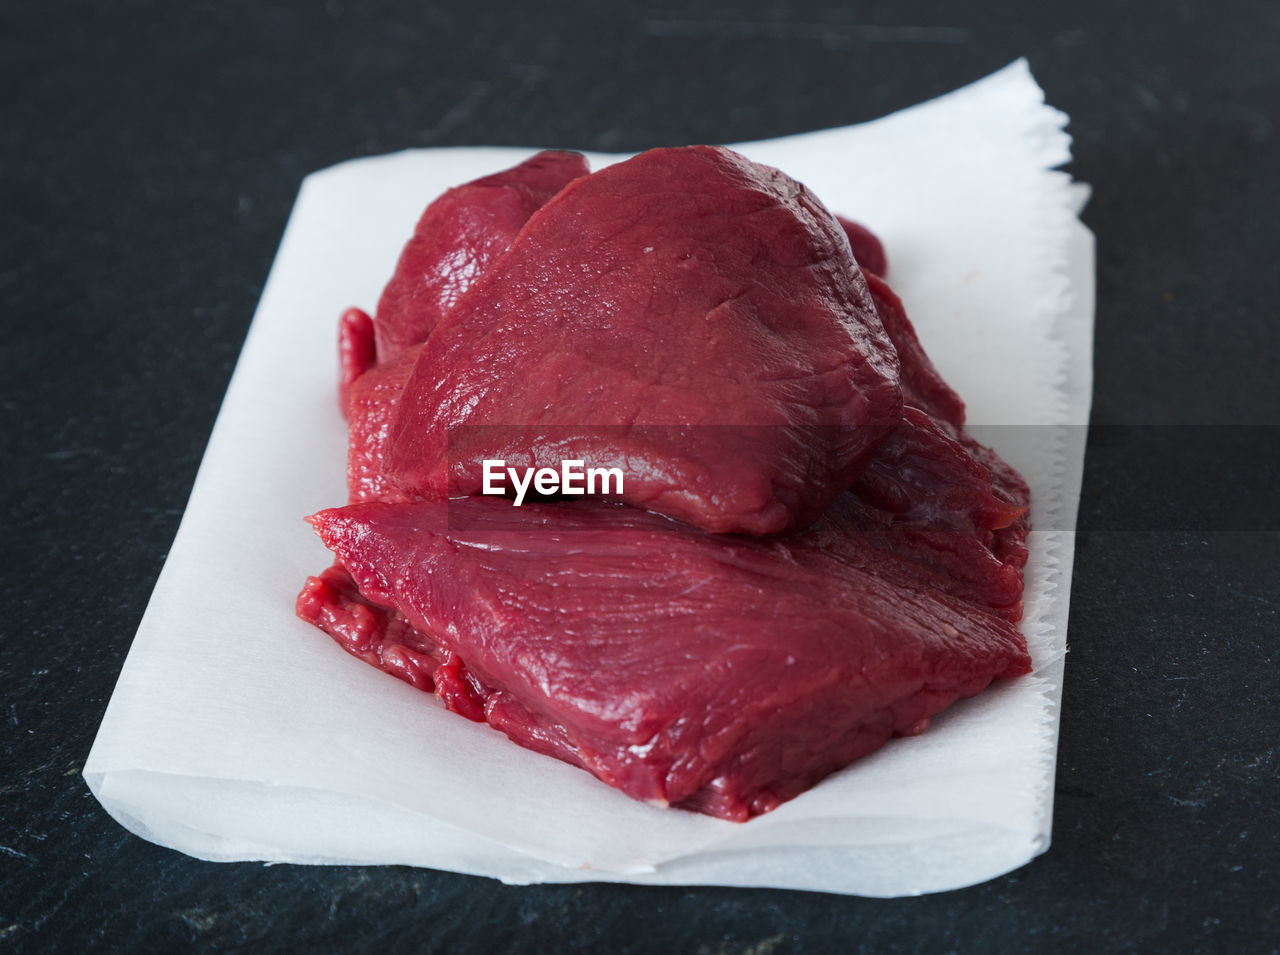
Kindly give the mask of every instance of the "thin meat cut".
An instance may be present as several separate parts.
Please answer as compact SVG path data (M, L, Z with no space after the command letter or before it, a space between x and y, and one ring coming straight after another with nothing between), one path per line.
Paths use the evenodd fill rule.
M741 820L768 811L892 737L921 731L936 712L1002 678L1028 672L1025 641L1011 624L935 587L910 562L880 549L861 530L866 507L846 494L811 529L788 538L763 540L705 533L635 509L596 502L512 506L497 498L472 498L434 504L363 504L321 512L311 521L348 573L313 580L298 603L303 616L333 631L347 648L414 683L441 679L445 699L462 692L458 711L483 718L524 745L581 766L635 798Z
M363 660L435 696L453 713L490 724L521 745L583 768L634 798L741 821L772 809L896 736L921 732L950 703L1031 667L1020 620L1031 494L1019 473L964 431L965 405L930 361L884 271L884 247L865 227L832 216L793 179L720 148L652 150L589 176L577 154L549 153L446 193L425 212L372 319L356 308L342 316L340 396L349 423L348 504L309 519L338 563L305 583L296 612ZM566 459L623 470L626 489L607 498L523 502L482 495L482 460L520 468L557 467Z
M402 501L411 499L389 480L382 466L388 435L399 398L423 347L420 343L368 370L349 386L345 406L349 432L348 455L348 486L350 502L373 501Z
M586 161L579 153L545 151L508 170L450 189L428 206L403 251L394 274L379 300L376 319L377 360L389 361L410 345L426 340L432 329L494 260L506 250L530 216L573 179L588 174Z
M348 407L352 390L359 379L375 367L377 362L374 323L370 316L358 308L349 308L342 314L339 324L339 404L344 417L348 417Z
M905 404L924 410L932 416L957 427L963 426L965 419L965 405L959 395L946 383L925 352L907 315L903 303L884 280L873 274L866 274L868 286L887 334L893 343L900 362L900 380Z
M717 147L654 150L572 182L532 216L510 247L433 328L398 399L382 461L386 478L406 496L428 499L481 492L483 459L501 459L522 467L556 467L567 457L626 472L621 500L719 532L771 533L809 524L856 477L879 441L897 425L901 411L896 355L840 225L804 187L779 172Z
M988 465L1006 466L994 454L948 424L912 407L907 407L900 427L881 444L870 464L851 489L864 506L858 516L860 530L879 546L929 572L929 579L937 589L970 600L983 609L1015 621L1021 618L1024 553L1013 553L1025 537L1029 496L1024 483L1020 487L1003 484Z
M887 273L887 258L882 244L877 236L863 225L843 217L837 217L838 221L848 238L854 258L864 273L881 277Z

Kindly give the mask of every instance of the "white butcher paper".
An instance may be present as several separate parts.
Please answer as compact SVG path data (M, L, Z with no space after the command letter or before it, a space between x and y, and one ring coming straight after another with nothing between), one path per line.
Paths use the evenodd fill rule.
M1093 238L1077 218L1089 191L1058 168L1071 158L1065 115L1047 105L1024 60L972 85L872 122L733 147L802 181L831 209L866 224L884 240L890 277L936 366L967 402L974 432L1019 468L1032 486L1033 520L1023 622L1035 671L947 709L922 736L898 739L774 811L743 824L637 803L579 769L519 747L498 732L445 711L434 699L346 654L334 641L294 616L294 600L305 579L332 561L302 517L345 501L345 426L336 404L336 322L345 306L372 308L424 206L444 189L515 164L534 150L485 148L414 150L342 163L305 179L203 459L189 503L83 771L90 788L110 814L135 834L203 859L309 863L404 864L490 876L512 883L592 881L781 887L876 896L912 895L972 885L1017 868L1048 849L1077 505L1092 384ZM593 168L626 158L591 154Z

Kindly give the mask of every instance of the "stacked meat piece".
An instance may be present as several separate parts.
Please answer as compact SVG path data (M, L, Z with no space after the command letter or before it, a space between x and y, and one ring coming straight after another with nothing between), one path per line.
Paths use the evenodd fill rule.
M799 182L723 148L657 149L589 175L581 155L552 152L448 192L427 208L372 318L352 308L341 321L341 400L350 425L349 503L309 519L338 562L303 587L297 611L358 657L438 696L451 711L500 729L517 743L580 766L635 798L741 821L771 809L895 736L920 732L940 709L1030 667L1019 631L1029 492L1018 474L964 432L964 406L926 357L900 301L882 279L885 254L871 232L831 215ZM624 473L623 488L607 495L523 503L481 494L485 460L552 469L568 458Z

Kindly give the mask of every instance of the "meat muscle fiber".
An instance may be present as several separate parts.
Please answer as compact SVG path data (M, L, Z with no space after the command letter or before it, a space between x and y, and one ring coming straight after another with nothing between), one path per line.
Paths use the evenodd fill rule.
M305 584L296 611L361 659L435 696L459 716L489 723L523 746L584 768L635 798L741 821L771 809L895 736L916 733L951 702L1030 668L1019 631L1030 497L1021 475L964 431L965 405L929 360L899 298L883 280L884 248L866 228L831 216L800 184L724 149L692 147L648 153L590 176L576 154L550 153L447 193L425 212L373 319L356 308L342 317L340 394L349 423L349 505L309 519L339 562ZM478 460L495 456L519 466L556 466L565 456L625 467L624 499L524 504L480 496Z
M801 535L765 540L710 534L631 508L596 502L513 506L497 498L471 498L433 504L362 504L321 512L311 521L368 601L401 613L420 643L391 654L393 665L416 652L430 668L445 659L466 661L469 709L526 746L582 766L635 798L741 820L769 810L896 735L919 732L936 712L1002 678L1030 669L1024 642L1014 626L930 585L909 563L876 548L858 529L864 506L847 494ZM352 652L377 653L375 638L356 648ZM396 647L405 647L403 624Z
M545 151L508 170L450 189L427 207L401 255L394 274L379 300L376 319L377 360L386 362L411 345L426 340L432 329L490 264L505 251L530 216L573 179L587 174L586 160L578 153Z
M382 462L388 478L407 496L425 498L481 492L483 459L501 459L524 466L557 467L564 456L625 469L624 501L719 532L771 533L808 524L855 478L878 442L897 424L901 409L896 355L839 224L804 187L778 172L716 147L654 150L574 181L532 216L516 239L435 327L419 354L395 410Z

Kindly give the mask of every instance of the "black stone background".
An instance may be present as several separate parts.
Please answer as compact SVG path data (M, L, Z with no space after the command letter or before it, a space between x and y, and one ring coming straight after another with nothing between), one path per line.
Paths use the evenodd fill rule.
M1275 675L1280 527L1274 497L1280 403L1278 331L1280 7L1269 1L1180 2L685 4L169 3L163 2L0 4L2 65L3 515L0 808L0 950L419 949L428 951L769 953L873 951L1275 951L1280 942L1280 725ZM1053 848L1023 869L975 888L921 898L883 901L796 892L599 885L526 887L426 870L206 864L138 840L107 817L85 788L80 769L171 539L301 178L343 159L415 146L498 143L632 151L655 145L754 139L869 119L979 78L1025 54L1051 102L1073 116L1074 174L1096 189L1084 219L1099 237L1096 391L1076 563Z

